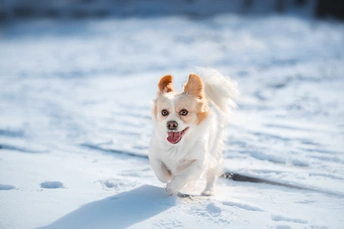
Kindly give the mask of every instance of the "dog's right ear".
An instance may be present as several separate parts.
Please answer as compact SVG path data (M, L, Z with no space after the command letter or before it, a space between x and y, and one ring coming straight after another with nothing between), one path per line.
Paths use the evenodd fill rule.
M172 83L172 75L167 75L163 76L160 80L158 84L159 90L159 94L172 92L174 91Z

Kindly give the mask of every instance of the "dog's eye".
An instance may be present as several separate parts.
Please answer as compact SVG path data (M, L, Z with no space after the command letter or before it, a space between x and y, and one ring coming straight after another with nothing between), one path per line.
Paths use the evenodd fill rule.
M182 109L179 113L180 115L185 116L189 113L188 112L186 109Z
M170 113L165 109L163 109L161 112L162 116L166 116Z

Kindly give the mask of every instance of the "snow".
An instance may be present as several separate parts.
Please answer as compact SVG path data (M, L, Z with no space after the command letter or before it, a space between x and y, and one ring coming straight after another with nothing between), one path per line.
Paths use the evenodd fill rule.
M230 228L341 228L344 223L342 215L344 211L344 63L344 25L331 21L318 21L292 16L243 17L231 15L219 15L215 17L192 19L182 16L135 18L114 18L98 20L34 21L20 21L1 24L0 45L0 228ZM165 194L163 185L155 177L146 158L148 144L152 130L149 107L156 94L158 78L168 73L174 74L176 87L180 89L189 74L196 66L214 67L237 81L242 95L237 101L238 107L231 115L224 153L225 170L297 186L301 189L246 182L238 182L222 179L218 180L217 193L214 197L199 196L204 181L197 182L194 187L187 187L185 191L196 195L190 198L169 197Z

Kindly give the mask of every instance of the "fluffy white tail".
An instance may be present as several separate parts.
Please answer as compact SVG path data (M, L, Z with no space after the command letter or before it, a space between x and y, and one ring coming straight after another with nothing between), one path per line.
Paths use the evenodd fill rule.
M205 84L205 92L209 100L222 112L227 113L230 111L230 107L236 107L236 105L232 99L238 96L238 92L237 87L237 83L229 78L224 76L218 71L214 69L208 68L198 68L197 74L202 78Z

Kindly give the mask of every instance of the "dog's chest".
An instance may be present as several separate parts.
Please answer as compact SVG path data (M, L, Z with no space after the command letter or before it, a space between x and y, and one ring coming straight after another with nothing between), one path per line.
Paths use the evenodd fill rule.
M161 158L161 159L168 169L174 174L181 172L197 159L195 159L195 158L190 155L189 150L185 149L175 148L177 149L172 149L166 150L161 154L163 154Z

